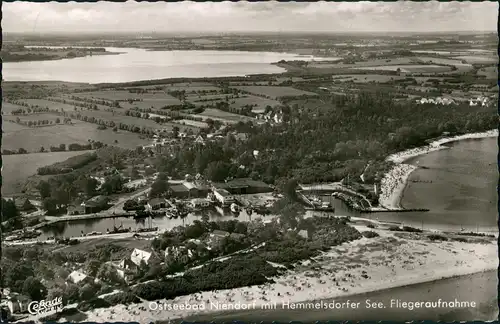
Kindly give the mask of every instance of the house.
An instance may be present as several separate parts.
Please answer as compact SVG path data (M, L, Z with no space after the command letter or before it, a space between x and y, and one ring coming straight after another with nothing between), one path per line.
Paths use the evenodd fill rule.
M235 240L241 240L246 237L244 234L236 233L232 233L228 236L231 238Z
M234 135L236 140L241 141L247 141L248 139L248 134L246 133L237 133Z
M78 215L85 214L85 207L81 205L69 205L67 208L67 214L70 215Z
M189 206L192 208L207 208L210 206L210 202L208 200L204 199L196 198L198 199L192 199L190 202Z
M251 194L271 192L274 190L270 186L263 182L262 181L254 180L250 178L238 178L231 180L224 183L215 183L214 186L218 189L224 189L233 195L238 194Z
M307 240L309 240L311 237L311 232L307 230L299 230L297 234Z
M184 246L170 246L165 249L165 259L171 258L176 259L182 256L182 255L186 255L189 258L193 258L194 254L192 250L187 248Z
M225 238L230 236L230 233L225 231L217 230L215 230L209 234L209 239L208 237L207 243L211 248L215 247Z
M72 271L66 280L71 283L81 285L88 283L92 283L93 281L93 279L82 272L78 270Z
M11 314L20 313L25 313L28 311L28 307L32 300L28 297L23 295L17 294L11 294L8 301L7 302L7 306Z
M168 192L169 196L176 198L188 198L190 194L190 192L188 188L182 184L174 184L169 186Z
M235 202L235 200L234 196L230 194L227 190L223 189L215 189L213 191L215 199L220 203L225 206Z
M183 186L187 188L189 192L187 197L193 198L197 198L206 197L207 195L211 190L210 186L202 181L197 180L195 181L187 181L183 183Z
M162 208L166 208L166 200L162 198L153 198L148 202L147 207L151 210L156 210Z
M106 209L109 207L109 201L108 197L100 195L92 198L81 204L81 206L83 206L85 210L84 214L96 213Z
M195 140L194 142L198 144L205 145L205 139L202 137L204 136L198 135Z
M152 260L152 254L153 253L142 250L135 248L137 249L134 249L131 255L130 259L136 266L140 266L143 261L147 266Z

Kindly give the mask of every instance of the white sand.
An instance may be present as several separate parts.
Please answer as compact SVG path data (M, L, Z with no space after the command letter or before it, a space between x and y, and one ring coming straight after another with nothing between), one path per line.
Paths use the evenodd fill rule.
M496 137L498 136L498 130L493 130L481 133L474 133L440 139L433 142L426 146L396 153L387 157L386 161L390 161L396 164L384 177L381 182L381 193L379 197L379 204L386 209L392 210L401 208L400 203L403 192L406 186L407 181L410 175L418 167L404 163L404 161L416 156L443 149L447 149L441 144L467 139L479 138Z
M185 307L181 310L152 310L150 301L127 306L119 305L106 309L98 309L88 312L86 321L104 322L109 321L135 321L144 322L173 319L198 314L222 311L211 304L217 302L234 308L238 305L248 305L249 309L258 308L267 303L276 302L279 306L283 301L302 302L358 294L401 286L496 269L498 269L497 244L447 242L435 243L424 240L397 239L399 242L389 242L390 238L394 238L393 233L385 230L373 229L382 236L371 239L362 239L336 247L316 258L315 266L321 266L321 270L311 270L310 261L275 279L276 283L235 289L203 292L170 300L161 300L156 302ZM359 230L367 230L367 227L357 226ZM373 243L380 243L374 248ZM371 242L372 246L366 246Z

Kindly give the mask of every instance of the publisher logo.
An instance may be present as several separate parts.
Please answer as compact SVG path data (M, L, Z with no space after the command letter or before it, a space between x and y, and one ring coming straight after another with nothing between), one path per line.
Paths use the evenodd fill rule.
M31 302L28 306L28 312L31 314L35 315L42 314L54 311L62 311L63 308L62 297L58 297L54 299L49 301L44 300L40 301L35 301Z

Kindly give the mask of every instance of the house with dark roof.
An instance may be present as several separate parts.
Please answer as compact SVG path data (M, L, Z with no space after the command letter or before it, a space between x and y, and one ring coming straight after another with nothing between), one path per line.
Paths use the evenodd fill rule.
M250 178L238 178L222 183L214 183L213 186L218 189L224 189L233 195L238 194L251 194L271 192L274 190L270 186L263 182L262 181L254 180Z
M150 210L156 210L162 208L166 208L167 203L165 199L163 198L154 198L150 200L149 201L147 205Z
M168 195L175 198L189 198L190 192L189 188L188 188L182 184L171 184L168 190Z
M105 196L101 195L92 198L82 203L81 206L83 206L85 210L85 214L96 213L106 209L109 208L109 198Z

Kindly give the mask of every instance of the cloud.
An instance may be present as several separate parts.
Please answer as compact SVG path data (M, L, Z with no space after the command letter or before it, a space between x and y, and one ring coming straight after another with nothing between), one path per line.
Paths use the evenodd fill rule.
M190 31L203 32L246 31L320 31L324 32L377 31L421 31L496 30L498 6L498 2L439 2L435 1L421 2L404 1L392 2L343 2L339 3L322 1L309 3L293 2L286 3L273 1L265 2L177 2L173 3L157 2L134 2L118 3L108 2L86 3L59 3L55 2L41 3L19 2L3 3L3 14L2 27L5 32L99 32L127 31L148 32L177 32Z

